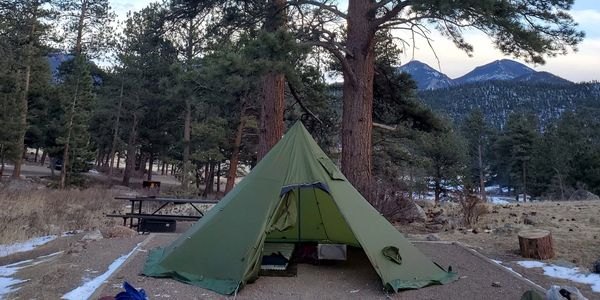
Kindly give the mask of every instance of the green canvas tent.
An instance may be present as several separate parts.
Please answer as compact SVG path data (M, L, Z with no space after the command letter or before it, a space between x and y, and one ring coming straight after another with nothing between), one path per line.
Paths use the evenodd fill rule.
M419 288L434 284L443 284L453 281L457 274L445 270L433 262L416 248L374 208L364 199L320 148L301 123L297 122L245 178L201 219L169 246L155 249L150 252L143 271L146 276L169 277L224 294L232 294L244 285L257 279L260 267L264 242L312 242L345 244L362 248L380 277L385 288L392 291Z

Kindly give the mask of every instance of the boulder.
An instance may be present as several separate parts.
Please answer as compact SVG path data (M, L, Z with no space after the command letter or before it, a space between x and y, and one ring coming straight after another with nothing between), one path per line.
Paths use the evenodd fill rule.
M530 216L525 216L524 220L523 221L524 224L529 225L535 225L537 224L537 220L534 217Z
M100 230L95 230L85 234L82 239L84 241L95 241L103 239L103 236Z
M428 236L427 234L426 240L429 241L439 241L440 239L438 235L434 234L429 234Z
M574 192L570 195L569 201L582 201L587 200L600 201L600 197L586 190L580 189L579 189Z
M397 221L402 223L425 222L427 218L426 214L422 207L417 204L413 201L408 199L404 199L398 202L399 208L393 215L387 217L392 221Z

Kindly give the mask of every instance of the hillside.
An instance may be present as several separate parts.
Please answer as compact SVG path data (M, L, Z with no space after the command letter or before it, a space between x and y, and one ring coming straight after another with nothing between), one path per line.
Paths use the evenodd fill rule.
M542 125L559 116L564 111L586 106L600 107L600 83L556 84L533 82L499 81L486 81L430 91L419 91L419 97L436 111L446 114L454 120L460 120L474 108L480 108L494 127L500 128L512 112L529 112L538 116Z

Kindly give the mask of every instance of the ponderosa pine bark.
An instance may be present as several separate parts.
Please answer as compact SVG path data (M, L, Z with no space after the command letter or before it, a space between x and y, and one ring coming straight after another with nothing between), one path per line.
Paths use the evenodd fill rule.
M234 187L237 174L237 170L239 161L240 147L242 139L242 136L245 125L244 108L240 115L240 119L238 125L236 129L235 135L232 152L230 159L229 171L227 177L226 182L225 195Z
M372 1L349 0L347 36L347 47L349 51L345 57L347 64L346 68L351 69L344 72L342 130L342 157L341 161L342 171L348 179L367 200L372 201L372 118L373 96L374 62L374 40L375 28L369 14L373 7Z
M262 98L260 118L259 136L259 140L257 152L257 161L260 161L281 138L284 131L284 98L285 76L281 71L275 70L270 70L263 78ZM286 20L286 0L271 0L267 5L267 17L265 21L265 31L272 33L278 31L284 27Z

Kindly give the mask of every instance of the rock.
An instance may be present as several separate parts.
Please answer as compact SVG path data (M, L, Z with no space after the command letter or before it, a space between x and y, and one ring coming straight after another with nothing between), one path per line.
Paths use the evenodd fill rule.
M494 282L490 285L493 287L501 287L503 286L499 283L501 282Z
M472 233L477 234L481 231L476 228L474 228L473 230L472 228Z
M425 227L434 231L442 231L444 228L444 226L440 224L427 224Z
M103 239L103 236L100 230L95 230L85 234L82 239L84 241L91 241L89 240L95 241Z
M581 201L585 200L600 201L600 197L586 190L580 189L579 189L574 192L573 192L569 198L569 201Z
M546 293L546 300L563 300L567 299L576 300L588 300L581 293L577 288L569 286L561 286L553 285Z
M592 266L592 272L595 273L600 274L600 259L596 261L595 261Z
M497 228L494 231L495 234L505 235L509 235L515 232L515 228L510 223L506 223L503 227Z
M431 241L439 241L440 239L438 235L434 234L429 234L428 236L427 234L426 240Z
M412 200L404 199L398 202L399 208L397 213L387 217L391 221L397 221L403 223L424 222L427 220L427 216L425 212L422 207L418 205Z
M128 227L118 225L110 227L101 229L102 236L105 238L123 238L137 236L138 234L136 231Z
M537 220L534 217L530 216L526 216L523 221L524 224L529 225L535 225L537 224Z
M569 232L573 232L574 230L571 228L569 228Z

